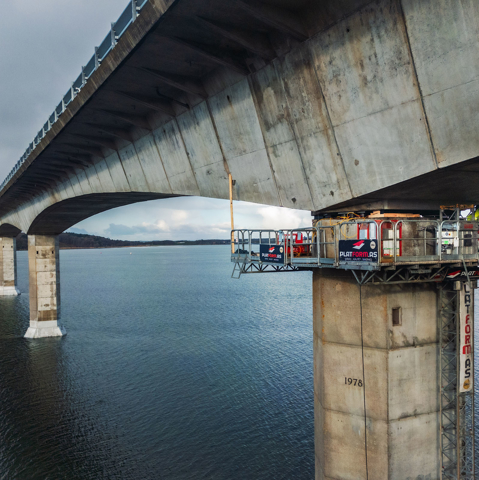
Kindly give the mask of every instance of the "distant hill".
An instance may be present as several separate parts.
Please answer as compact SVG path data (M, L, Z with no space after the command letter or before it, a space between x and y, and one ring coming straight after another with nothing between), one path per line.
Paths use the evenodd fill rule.
M69 233L62 233L59 237L61 249L67 249L76 248L80 249L95 248L108 248L131 247L147 246L178 245L225 245L230 243L230 240L212 239L214 240L176 241L167 240L161 241L152 241L146 242L134 241L114 240L104 237L85 234ZM28 241L27 235L22 233L17 238L17 250L27 250Z

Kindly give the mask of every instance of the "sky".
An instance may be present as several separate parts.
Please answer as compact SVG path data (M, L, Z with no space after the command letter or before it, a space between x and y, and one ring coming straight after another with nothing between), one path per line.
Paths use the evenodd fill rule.
M83 0L76 2L69 0L0 0L0 87L0 182L5 178L54 109L94 52L94 47L100 44L108 32L112 21L116 20L127 5L127 0ZM160 239L187 240L229 237L230 225L229 201L194 197L182 197L134 204L108 211L85 220L73 227L70 231L99 235L117 239L146 241ZM235 228L267 228L272 229L306 227L311 225L311 213L307 212L240 202L235 202Z

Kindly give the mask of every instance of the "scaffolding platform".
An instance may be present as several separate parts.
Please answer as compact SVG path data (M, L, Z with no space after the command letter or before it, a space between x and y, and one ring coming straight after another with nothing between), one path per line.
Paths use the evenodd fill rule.
M459 211L445 219L442 211L437 218L416 218L420 215L412 215L410 219L405 215L389 215L385 218L358 217L354 218L326 218L315 221L312 227L288 230L235 230L231 231L232 247L231 260L234 264L233 277L238 278L243 274L309 270L321 268L352 270L360 283L367 281L377 283L441 282L451 275L472 277L479 276L477 267L479 258L478 247L479 222L462 218Z

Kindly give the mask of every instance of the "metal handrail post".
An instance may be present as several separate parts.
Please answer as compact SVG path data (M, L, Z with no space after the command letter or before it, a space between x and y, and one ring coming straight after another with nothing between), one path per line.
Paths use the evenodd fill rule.
M282 231L283 237L284 258L285 265L286 264L288 263L288 242L287 233L284 232L286 231Z
M117 42L117 39L115 30L115 26L116 22L112 22L111 25L111 47L114 48Z
M334 226L333 231L334 254L334 263L339 266L339 241L341 238L341 224L338 223L338 224ZM338 230L338 234L336 236L336 230Z
M457 247L457 253L459 256L460 246L460 224L459 226L460 214L459 209L457 209L457 216L456 229Z
M132 12L132 21L134 22L136 19L139 13L138 14L137 0L131 0Z
M397 227L400 222L402 225L402 221L399 221L394 224L393 235L393 260L395 264L397 261L397 247L396 249L397 241Z
M290 238L287 230L286 232L283 231L285 247L285 264L288 264L288 247L289 249L289 254L291 258L292 255L290 242ZM289 244L289 248L288 246L288 242ZM289 261L290 263L291 261L291 260Z
M439 236L437 243L438 253L439 257L439 261L442 261L442 237L443 239L442 230L442 221L439 222L438 231L438 238ZM442 216L442 210L441 212L441 218Z
M424 232L424 256L428 255L427 254L427 242L426 238L427 230L425 227Z
M321 233L321 230L318 230L318 227L316 227L316 231L317 247L317 261L319 266L320 264L320 255L321 241L320 237Z
M95 51L94 55L95 61L95 72L99 67L101 62L100 61L98 52L99 48L100 47L95 47Z
M382 235L382 229L383 221L380 221L378 225L378 262L380 266L382 263L384 249Z

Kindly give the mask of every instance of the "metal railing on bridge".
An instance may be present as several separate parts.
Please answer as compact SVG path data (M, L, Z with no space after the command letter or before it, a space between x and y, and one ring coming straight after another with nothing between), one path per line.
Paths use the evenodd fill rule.
M355 219L330 224L318 223L315 227L287 230L232 230L232 262L245 265L259 264L287 267L298 267L335 268L361 270L377 270L398 265L422 265L478 261L478 223L473 221L462 221L419 219L387 219L381 220Z
M134 22L148 0L130 0L128 5L117 20L111 24L111 29L99 47L95 47L95 53L82 69L80 74L75 80L46 122L30 144L22 156L5 179L0 185L1 191L24 163L30 154L40 142L80 91L86 84L91 76L99 67L104 59L115 46L130 24Z

